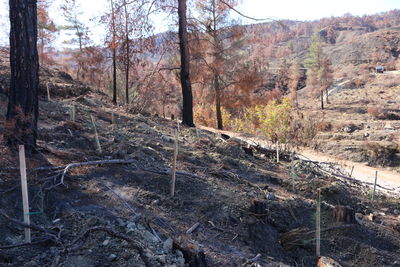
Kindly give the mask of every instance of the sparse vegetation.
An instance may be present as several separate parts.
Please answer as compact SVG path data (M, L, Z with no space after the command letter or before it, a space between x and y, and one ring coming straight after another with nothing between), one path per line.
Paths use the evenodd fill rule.
M327 132L332 131L333 127L331 123L332 122L326 121L322 121L318 122L316 126L317 130L318 131L323 132Z
M376 166L390 166L391 162L393 162L393 159L395 156L399 151L399 147L395 143L383 145L376 142L366 142L363 146L363 151L365 158L368 162L369 165Z
M370 115L374 118L380 120L400 120L400 115L393 112L386 111L382 108L374 106L370 106L367 110L369 115Z
M398 195L400 188L400 135L400 73L397 69L400 62L400 10L359 17L350 15L307 21L277 21L241 25L232 15L243 16L239 0L181 0L177 1L111 0L96 20L104 24L106 35L101 42L92 41L81 7L82 0L65 0L60 7L68 25L56 25L50 0L10 0L11 28L10 48L0 48L0 229L0 266L196 266L318 266L327 260L345 266L389 266L400 262L400 232ZM28 227L19 220L29 212L20 210L21 202L18 157L14 147L23 143L31 153L26 156L33 243L22 243L22 229ZM59 29L70 33L67 49L60 51L53 41ZM170 32L152 34L158 28L152 18L167 16ZM370 187L372 174L379 174L372 201ZM316 244L319 262L315 260ZM38 13L36 31L36 4Z

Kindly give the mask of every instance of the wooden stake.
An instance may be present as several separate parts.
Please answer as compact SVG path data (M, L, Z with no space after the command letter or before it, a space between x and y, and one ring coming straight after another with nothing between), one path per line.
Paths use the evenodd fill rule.
M172 175L171 186L171 191L170 193L172 198L175 194L175 190L176 176L176 165L178 150L178 132L179 131L175 130L175 137L174 146L173 163Z
M49 82L46 84L47 93L48 101L51 101L50 93Z
M375 200L375 196L376 188L377 183L378 171L376 171L375 176L374 189L373 187L372 198L370 199Z
M297 178L297 176L294 169L294 152L292 152L291 155L291 162L290 173L291 171L290 175L292 179L292 189L294 193L295 190L295 178Z
M355 166L352 166L351 173L350 172L350 176L351 178L353 173L354 167Z
M75 116L76 118L75 114L76 114L75 108L75 104L73 103L71 107L71 112L70 117L71 121L75 122Z
M316 254L317 260L320 256L320 236L321 230L320 225L321 207L321 197L320 193L321 191L319 187L317 190L317 198L316 217Z
M114 132L115 127L115 123L114 112L112 112L111 117L112 129Z
M176 120L177 124L177 129L179 133L180 131L180 127L178 119Z
M97 130L94 119L92 115L90 115L91 119L95 134L95 138L97 147L99 152L101 153L102 151L101 146L100 144L98 135Z
M279 162L279 141L276 141L276 158L278 164Z
M24 223L30 226L29 207L28 189L27 184L26 165L25 152L24 145L20 145L19 148L20 171L21 175L21 185L22 191L23 207ZM25 242L27 243L31 243L31 232L29 227L26 227L24 231L25 231Z

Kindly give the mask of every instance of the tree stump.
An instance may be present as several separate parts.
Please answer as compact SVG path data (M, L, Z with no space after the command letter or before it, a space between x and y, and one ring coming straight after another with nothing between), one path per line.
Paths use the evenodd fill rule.
M208 266L206 260L205 255L203 251L199 251L199 249L189 244L186 246L181 245L174 241L173 246L174 249L179 249L182 253L184 257L185 261L185 263L187 263L189 267L206 267Z
M241 147L246 154L250 156L254 156L253 150L252 147L248 146L243 146Z
M333 211L333 217L335 218L336 222L338 222L346 224L355 224L356 222L355 217L355 213L353 209L351 207L347 206L335 206L335 207Z
M267 210L267 203L266 201L262 201L255 199L253 199L251 203L250 210L252 212L255 214L261 215L262 214L266 214Z
M341 267L341 265L334 260L328 257L323 256L319 258L317 264L318 267Z

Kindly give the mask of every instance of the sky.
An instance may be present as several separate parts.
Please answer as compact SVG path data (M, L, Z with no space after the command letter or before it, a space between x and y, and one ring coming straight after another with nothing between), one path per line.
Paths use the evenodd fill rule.
M241 0L241 4L236 8L246 15L257 18L287 19L294 20L313 20L325 17L340 16L346 13L361 16L365 14L373 14L400 8L400 0L274 0ZM102 28L97 24L98 19L93 19L103 13L107 8L108 0L78 0L82 7L84 20L92 31L92 37L96 43L101 43L104 37L102 34ZM8 42L8 12L6 0L0 0L0 45L6 45ZM60 11L60 3L64 0L54 0L53 4L50 11L50 15L58 25L64 24ZM155 27L159 31L163 31L168 28L160 25L166 25L161 15L154 20L159 25ZM65 33L60 35L55 46L63 46L62 39L68 38ZM242 18L243 23L255 23L253 22Z
M400 0L274 0L242 0L241 11L254 17L265 18L271 17L279 19L304 20L313 20L325 17L340 16L346 13L350 13L353 15L361 16L365 14L373 14L400 8Z

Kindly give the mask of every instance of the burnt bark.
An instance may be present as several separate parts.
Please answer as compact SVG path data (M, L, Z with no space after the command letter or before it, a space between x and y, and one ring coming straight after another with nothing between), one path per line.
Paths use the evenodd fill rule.
M117 75L116 56L116 36L115 19L114 2L111 0L112 16L111 26L112 26L112 60L113 80L113 104L116 105L117 103Z
M219 82L218 77L218 75L215 75L214 80L215 94L216 94L215 98L216 102L216 111L217 123L217 127L219 130L223 130L223 123L221 107L221 91Z
M321 107L322 111L324 108L323 92L322 90L320 95Z
M190 81L189 54L188 38L187 27L187 20L186 13L187 9L186 0L178 0L179 31L180 55L181 60L181 64L180 77L182 90L183 100L183 107L182 114L183 118L182 123L183 124L190 127L194 127L193 116L193 100L192 89Z
M117 77L116 70L116 48L114 47L113 46L112 51L113 71L113 100L112 100L114 105L118 104L117 103L117 86L116 75Z
M8 108L6 117L7 121L7 125L5 133L5 138L10 146L16 146L22 144L26 146L26 151L31 154L36 145L38 114L38 94L39 80L38 76L39 64L37 45L38 34L37 29L37 0L9 0L10 34L10 52L11 80L9 94Z
M212 34L214 45L214 62L217 67L222 60L221 57L221 45L217 32L217 22L216 5L215 0L213 0L212 5L213 25ZM223 130L223 123L221 107L221 87L219 82L219 78L218 71L215 66L213 70L214 74L214 79L215 99L216 109L217 127L218 129Z
M189 267L206 267L208 266L205 255L204 251L200 251L199 249L187 244L180 244L175 241L173 243L173 249L176 250L180 250L184 256L185 262Z
M355 217L355 211L351 207L345 206L336 206L333 211L333 216L337 222L348 224L353 224L356 222Z
M125 57L126 55L125 61L126 59L125 80L125 89L126 105L129 105L129 81L130 61L130 47L129 28L129 22L128 18L129 14L127 8L127 4L125 0L124 2L125 22L125 33L126 53Z
M262 200L253 199L251 202L250 211L255 214L260 215L266 214L267 210L267 202Z

